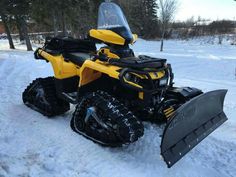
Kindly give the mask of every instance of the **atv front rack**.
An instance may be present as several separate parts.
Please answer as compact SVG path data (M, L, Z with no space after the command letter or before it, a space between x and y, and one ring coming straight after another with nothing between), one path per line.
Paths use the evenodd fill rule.
M137 57L131 57L116 59L110 59L108 60L109 64L125 68L130 68L134 69L143 70L145 68L153 69L162 68L165 66L166 60L166 59L159 58L155 58L144 55L141 55Z

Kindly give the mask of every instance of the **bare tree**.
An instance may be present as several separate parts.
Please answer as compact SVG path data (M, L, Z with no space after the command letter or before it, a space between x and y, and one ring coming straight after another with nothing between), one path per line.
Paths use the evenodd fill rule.
M58 36L58 18L56 14L57 13L55 9L52 9L52 14L53 22L53 26L54 36Z
M5 29L6 34L7 32L7 36L9 43L10 50L11 49L15 49L11 34L9 26L9 15L7 11L8 5L8 1L6 0L1 0L0 3L0 19L1 19Z
M27 23L24 17L25 16L21 16L17 17L17 14L16 17L17 18L20 18L18 19L21 25L21 27L24 39L25 39L26 45L28 51L32 51L33 50L32 47L29 36L28 31Z
M7 36L9 43L10 49L15 49L11 34L8 24L6 15L1 12L0 13L0 14L4 27L7 34Z
M177 0L159 0L159 6L161 27L161 34L162 32L161 40L161 44L160 51L163 51L163 49L165 33L168 28L170 23L174 18L175 13L177 9L178 4Z

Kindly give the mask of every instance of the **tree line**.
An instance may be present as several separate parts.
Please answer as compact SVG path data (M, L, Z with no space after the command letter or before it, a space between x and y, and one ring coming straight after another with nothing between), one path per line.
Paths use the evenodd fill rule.
M32 32L53 31L54 36L60 35L65 36L72 36L77 38L81 38L85 37L89 29L96 28L96 24L98 8L100 4L104 0L69 0L65 1L49 0L42 1L40 0L1 0L0 5L0 16L9 40L10 48L15 49L11 35L11 30L12 26L16 27L20 40L25 40L28 50L32 50L32 49L28 33ZM113 0L122 7L126 15L133 31L146 38L150 38L159 35L159 27L157 13L157 4L155 0Z
M25 41L28 50L33 50L30 41L29 32L53 32L53 36L71 36L77 38L85 38L89 30L89 29L96 28L98 9L99 5L105 0L69 0L65 1L51 0L0 0L0 17L5 28L9 42L10 48L14 49L14 44L11 35L13 26L15 30L14 33L18 33L21 41ZM147 39L164 37L164 34L168 27L169 23L172 19L174 11L170 12L171 8L168 3L174 3L175 5L176 0L122 0L112 0L116 3L121 6L126 16L131 28L132 32L137 34L143 38Z
M21 41L25 41L28 50L32 50L29 33L51 32L50 35L56 36L60 35L63 36L71 36L77 38L85 38L89 30L96 27L97 23L98 8L101 3L106 0L69 0L65 1L51 0L47 0L43 1L39 0L0 0L0 17L5 28L10 48L14 49L14 44L10 33L18 33ZM209 35L231 31L234 24L230 21L215 21L208 25L197 24L192 17L184 22L176 22L172 23L178 4L177 0L111 0L121 6L131 28L132 32L137 34L144 39L150 39L157 38L161 39L161 52L163 49L163 39L172 36L174 32L177 32L180 38L186 38L194 36ZM172 28L169 27L171 23Z
M222 20L212 21L204 19L201 19L201 17L198 17L197 21L196 19L195 21L193 17L183 22L176 22L172 23L172 27L171 29L166 36L167 38L170 37L174 37L184 39L201 36L211 36L216 35L220 36L223 34L231 34L235 33L236 29L236 22L231 20Z

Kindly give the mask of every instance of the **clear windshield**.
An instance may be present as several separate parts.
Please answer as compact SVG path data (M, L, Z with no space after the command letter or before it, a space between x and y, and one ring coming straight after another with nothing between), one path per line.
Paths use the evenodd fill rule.
M131 33L130 30L130 28L126 19L122 11L119 6L114 3L107 2L100 4L98 15L98 29L105 29L120 28L120 27L124 28Z

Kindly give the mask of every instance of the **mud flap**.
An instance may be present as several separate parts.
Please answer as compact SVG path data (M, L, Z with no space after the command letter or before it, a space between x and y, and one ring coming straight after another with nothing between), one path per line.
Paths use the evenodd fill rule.
M194 98L183 105L177 110L171 119L167 124L164 130L162 138L161 147L161 154L164 160L169 168L173 165L205 138L228 119L223 111L223 106L224 100L227 90L217 90L202 94Z

